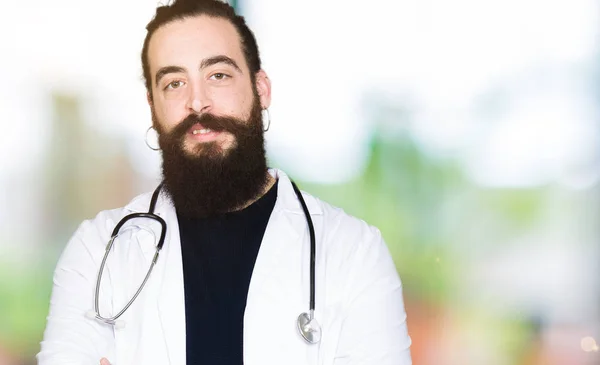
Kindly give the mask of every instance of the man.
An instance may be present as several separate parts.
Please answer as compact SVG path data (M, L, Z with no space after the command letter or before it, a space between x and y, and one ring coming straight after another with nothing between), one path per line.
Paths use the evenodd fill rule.
M264 148L262 112L270 106L271 84L261 65L255 38L242 17L236 16L231 7L217 0L176 0L173 4L159 7L149 26L141 55L148 100L163 156L163 185L153 194L142 194L123 208L101 212L95 219L83 222L67 245L57 266L48 322L38 359L40 364L223 364L339 364L406 365L411 363L400 281L379 230L305 193L296 193L290 179L281 171L267 168ZM311 238L315 238L314 318L311 298ZM153 212L166 222L164 227L150 215L129 219L128 214ZM163 248L156 259L156 246L164 232ZM118 224L119 237L106 246ZM98 271L103 275L96 292ZM150 266L150 276L139 291Z

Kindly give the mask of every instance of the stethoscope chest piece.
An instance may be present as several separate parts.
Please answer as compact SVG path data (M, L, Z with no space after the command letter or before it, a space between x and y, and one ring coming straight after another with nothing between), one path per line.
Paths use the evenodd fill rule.
M310 344L316 344L320 342L321 338L321 328L314 316L307 313L303 313L299 315L297 322L299 332L304 339Z

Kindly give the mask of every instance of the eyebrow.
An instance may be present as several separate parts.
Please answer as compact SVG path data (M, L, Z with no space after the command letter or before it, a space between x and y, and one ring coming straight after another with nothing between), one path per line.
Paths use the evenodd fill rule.
M223 55L217 55L219 56L215 56L207 58L202 61L200 65L200 69L204 69L205 68L216 64L223 63L231 66L235 68L238 72L242 72L240 68L235 61L231 58L227 56Z
M176 66L164 66L166 67L162 67L156 72L155 79L155 83L157 87L158 87L160 80L166 75L172 73L184 73L185 71L186 70L182 67Z
M231 58L227 56L223 55L215 56L203 59L200 65L200 70L210 66L221 63L229 65L235 68L240 74L242 71L236 62ZM178 66L166 66L161 68L156 72L155 79L155 83L157 87L162 78L166 75L172 73L183 73L187 70L185 68Z

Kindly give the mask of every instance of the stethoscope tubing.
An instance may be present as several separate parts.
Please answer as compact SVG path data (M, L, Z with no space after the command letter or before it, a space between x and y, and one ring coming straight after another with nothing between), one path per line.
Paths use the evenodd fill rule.
M128 215L121 220L114 228L104 254L99 271L95 291L94 304L95 318L109 324L115 324L117 319L130 307L141 292L149 278L157 261L165 240L167 227L166 222L159 216L154 213L155 207L162 184L160 184L155 190L152 197L148 213L135 213ZM141 284L133 296L123 308L115 315L111 317L104 317L100 314L99 303L100 289L103 271L109 254L113 246L115 240L120 230L127 221L137 218L147 218L155 220L161 224L161 233L151 265Z
M94 302L94 307L95 313L92 313L93 317L108 324L115 325L118 319L133 303L145 286L157 261L165 240L167 227L166 222L159 216L154 213L155 208L158 197L163 184L161 183L153 193L148 213L134 213L126 216L115 226L103 257L97 279ZM122 310L112 317L101 317L99 309L99 303L100 289L103 271L107 260L108 255L120 230L126 222L135 218L147 218L158 221L161 225L161 233L151 265L142 283L135 293ZM315 328L311 327L314 318L315 306L315 285L316 251L316 242L314 226L308 209L301 192L295 183L291 181L295 193L300 203L306 219L309 231L310 241L310 289L309 314L304 313L299 316L298 321L300 332L307 342L312 343L317 343L320 339L320 327L316 321L314 323ZM304 329L299 322L306 316L306 323L310 324ZM313 340L311 332L318 332L317 340Z
M295 192L300 202L305 215L309 230L310 240L310 298L309 307L311 314L311 319L314 313L315 307L315 278L316 256L316 246L315 233L313 223L309 211L300 191L296 185L292 180L292 185Z

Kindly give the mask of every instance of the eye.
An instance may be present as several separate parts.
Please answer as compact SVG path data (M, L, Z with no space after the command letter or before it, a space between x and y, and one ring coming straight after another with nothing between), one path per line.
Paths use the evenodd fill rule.
M222 73L216 73L211 76L211 79L219 80L223 80L230 77L229 75Z
M183 81L179 80L176 80L171 82L164 88L167 89L176 89L184 85Z

